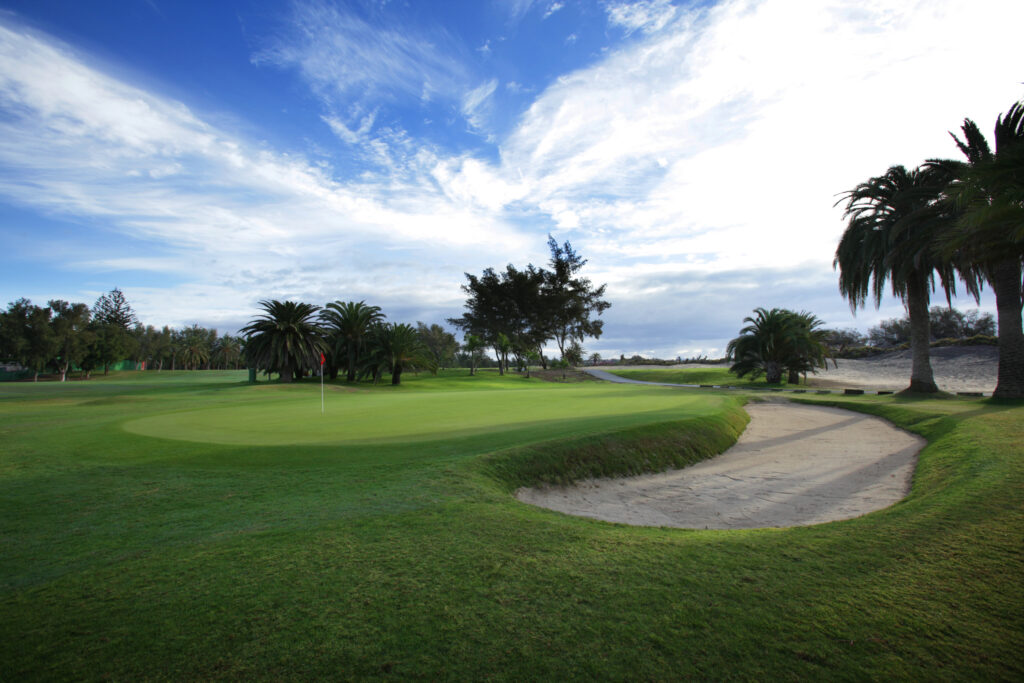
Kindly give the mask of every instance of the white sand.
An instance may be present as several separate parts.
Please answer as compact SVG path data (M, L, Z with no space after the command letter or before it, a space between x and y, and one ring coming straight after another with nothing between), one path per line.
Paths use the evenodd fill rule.
M884 508L903 498L908 492L917 454L926 441L877 418L830 408L781 403L748 404L751 422L736 444L724 454L681 470L629 478L590 480L568 487L521 489L515 494L521 501L570 514L635 525L720 529L797 526L851 518Z
M909 386L911 370L911 352L907 350L888 353L864 359L849 360L839 359L837 368L830 363L828 369L808 376L810 386L825 388L858 388L870 390L902 390ZM974 346L970 347L940 347L931 349L931 363L935 380L940 389L949 392L983 392L989 394L995 389L997 382L998 358L998 348L994 346Z
M576 515L636 525L721 529L798 526L852 518L889 506L907 494L918 453L925 441L882 420L848 411L778 402L747 405L752 420L736 445L726 453L685 469L631 478L590 480L568 487L518 490L517 497L525 502ZM900 391L909 385L911 354L907 350L856 360L842 360L808 379L811 387L876 391ZM997 382L998 348L990 346L934 348L930 354L934 376L940 389L950 392L993 392ZM608 381L630 382L597 369L587 370Z

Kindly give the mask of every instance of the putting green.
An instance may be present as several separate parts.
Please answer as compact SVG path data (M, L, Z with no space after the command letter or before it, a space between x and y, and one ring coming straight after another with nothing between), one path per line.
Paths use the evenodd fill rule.
M276 394L242 404L207 410L166 413L133 420L123 424L127 431L148 436L187 441L227 444L260 445L410 441L458 437L540 423L604 420L609 428L716 413L723 399L715 396L699 395L668 388L588 384L573 386L545 386L534 389L480 391L408 392L359 391L329 395L325 415L320 414L320 392Z

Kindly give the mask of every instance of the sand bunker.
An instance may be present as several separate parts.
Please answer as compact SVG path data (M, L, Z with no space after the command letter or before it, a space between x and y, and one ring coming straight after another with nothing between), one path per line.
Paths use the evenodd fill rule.
M889 506L903 498L908 492L918 452L927 442L878 418L838 409L782 403L748 404L751 422L736 444L724 454L681 470L629 478L588 480L569 487L518 490L518 500L569 514L634 525L718 529L800 526L852 518Z

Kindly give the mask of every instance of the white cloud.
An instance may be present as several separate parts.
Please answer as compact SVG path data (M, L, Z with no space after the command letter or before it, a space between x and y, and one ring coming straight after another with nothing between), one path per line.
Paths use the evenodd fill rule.
M364 102L393 97L429 100L436 94L448 96L459 91L467 78L463 63L454 56L450 38L439 30L427 35L407 27L391 27L369 22L347 7L315 0L306 0L294 3L290 26L273 44L254 55L253 61L258 64L272 64L282 68L295 68L316 92L337 104Z
M379 97L446 98L479 130L485 129L499 81L468 79L464 66L438 43L388 30L362 35L357 21L326 5L298 5L300 25L311 27L306 42L261 57L297 69L325 102L324 123L380 169L353 180L219 129L181 104L111 78L49 40L0 27L0 193L26 206L101 221L122 232L182 248L155 266L204 276L172 291L197 298L209 321L255 297L294 296L321 301L349 295L395 306L407 298L437 308L458 304L461 273L505 262L543 262L543 234L553 226L590 260L587 276L610 285L605 337L591 350L676 355L682 349L720 349L756 305L808 308L833 325L867 324L898 313L898 303L862 313L854 323L836 290L831 259L842 225L835 195L897 162L913 166L930 157L957 155L946 134L969 115L985 130L1021 93L1016 28L1024 24L1024 4L984 0L939 0L926 4L887 2L792 3L787 0L727 0L709 8L688 10L657 2L606 4L610 21L633 35L590 67L564 75L537 96L499 145L500 159L444 151L382 124L364 90ZM532 2L508 2L509 17L523 17ZM159 307L159 288L154 288L145 306ZM524 93L522 85L506 82L507 92ZM342 56L352 57L351 74L343 68Z
M605 7L610 24L624 28L628 34L638 30L646 33L653 33L662 29L675 17L676 9L669 0L641 0L633 2L608 2Z
M542 19L546 19L564 7L564 3L556 1L550 3L544 12Z
M333 298L363 295L385 302L375 289L433 306L457 293L462 270L475 263L482 267L510 250L521 250L526 242L518 231L481 206L487 204L442 194L428 175L418 179L416 168L433 168L438 159L423 149L408 151L409 173L343 183L331 177L330 169L312 165L304 158L278 153L209 125L183 105L126 84L84 64L66 48L24 30L0 26L0 194L19 204L97 224L176 253L152 260L116 255L88 264L98 270L145 268L192 278L191 286L224 292L225 282L237 282L230 297L202 301L236 308L250 299L289 294ZM355 131L327 119L341 136L359 140L372 124L372 115ZM352 269L359 277L309 278L319 262L329 271ZM403 275L436 249L444 254L427 259L417 279ZM285 269L295 277L242 277L242 273L278 273ZM323 291L324 282L361 290ZM401 136L396 133L390 147L401 148Z

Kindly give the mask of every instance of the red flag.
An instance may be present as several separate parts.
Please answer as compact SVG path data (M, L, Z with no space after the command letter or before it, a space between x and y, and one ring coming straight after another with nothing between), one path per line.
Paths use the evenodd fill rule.
M320 356L320 364L321 366L325 364L325 357L323 353L321 353Z

